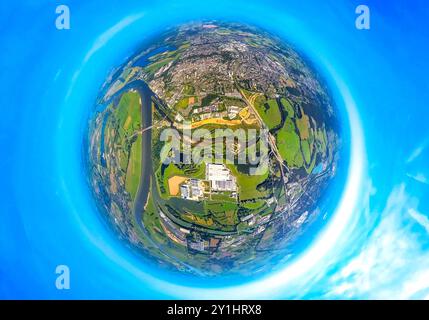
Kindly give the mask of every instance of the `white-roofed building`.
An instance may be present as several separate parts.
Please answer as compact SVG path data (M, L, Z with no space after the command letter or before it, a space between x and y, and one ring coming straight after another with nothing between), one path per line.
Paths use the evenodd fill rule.
M230 170L223 164L216 164L208 163L206 166L206 180L210 181L211 185L211 189L214 191L236 191L237 187L236 186L236 181L235 177L231 174Z

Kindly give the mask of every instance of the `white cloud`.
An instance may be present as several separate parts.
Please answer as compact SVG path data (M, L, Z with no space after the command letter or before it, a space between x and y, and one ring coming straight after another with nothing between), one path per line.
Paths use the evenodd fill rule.
M425 148L425 143L415 149L413 151L410 155L408 159L407 158L406 163L409 163L413 161L420 156L420 155Z
M413 174L407 173L407 176L417 181L425 184L429 184L429 181L427 177L422 173Z
M405 193L405 186L401 185L393 190L388 199L386 206L381 215L379 223L370 235L362 249L347 264L334 274L331 280L332 290L326 295L330 297L388 299L424 299L429 289L429 253L424 250L423 244L428 242L429 219L410 206L416 203ZM415 229L416 223L424 227L424 233L422 228Z
M120 21L100 35L95 41L93 45L86 55L85 54L84 62L86 62L90 59L92 55L106 44L112 38L118 33L126 27L130 25L139 19L143 17L143 14L137 14L139 15L135 15L129 16Z
M429 234L429 218L421 213L412 208L408 211L412 218L418 222Z

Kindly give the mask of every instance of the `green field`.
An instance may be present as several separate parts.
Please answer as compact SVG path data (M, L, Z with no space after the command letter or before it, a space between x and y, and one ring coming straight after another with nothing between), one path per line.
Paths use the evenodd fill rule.
M268 129L272 129L281 124L281 115L279 107L275 99L267 99L262 95L255 98L255 107L258 113L261 117L264 123L267 125Z
M141 136L139 135L136 141L132 145L130 153L129 161L127 169L126 182L125 186L127 191L131 194L132 199L134 199L139 185L141 173L141 165L142 143Z
M180 99L177 103L175 107L177 109L175 110L182 109L186 109L188 107L189 99L188 97L183 97L185 98Z
M146 208L145 213L142 217L144 224L148 233L156 242L164 245L171 241L165 233L161 225L159 216L156 212L155 206L153 201L152 192L150 192L148 202L148 204ZM153 244L148 241L145 233L141 231L140 227L137 225L135 225L135 229L138 234L143 241L147 241L149 246Z
M227 192L223 193L215 193L211 194L211 200L220 201L235 201L235 199L231 197L230 192L226 193Z
M254 202L248 202L242 203L242 207L243 207L250 210L255 210L259 209L265 205L265 201L263 200L258 200Z
M269 173L267 169L264 175L252 175L244 174L238 171L236 165L226 165L231 170L232 174L236 177L239 188L239 192L240 200L245 200L261 198L266 196L266 192L261 192L257 190L257 186L268 178Z
M154 74L161 68L169 63L174 60L174 57L168 57L148 65L144 68L147 73L150 74Z
M286 162L288 166L293 167L302 167L303 163L303 160L300 147L300 139L298 135L295 131L295 125L293 121L288 117L285 122L282 128L277 135L277 146L279 150L280 155Z
M286 111L288 115L288 117L293 118L294 118L295 114L294 110L290 102L290 101L285 98L281 98L280 101L283 107Z
M308 165L310 163L311 159L311 152L309 142L307 140L303 140L302 139L301 144L302 151L306 165Z
M131 91L125 93L122 95L117 107L114 111L114 117L119 123L119 132L121 136L127 136L133 133L141 127L141 116L140 95L136 92Z
M137 130L141 129L141 114L140 95L136 92L131 91L123 94L117 106L113 111L112 115L106 125L106 129L116 128L115 144L121 147L118 151L119 164L122 171L126 172L125 185L126 191L130 193L131 197L134 198L137 191L140 179L141 163L141 146L142 142L140 134L134 135ZM131 139L130 139L133 135L135 136Z
M207 201L206 206L207 211L211 213L214 221L222 225L227 226L235 226L238 222L237 212L238 206L236 203L228 202L219 202Z
M309 117L307 116L301 108L301 118L296 119L296 123L301 139L307 139L309 138L311 129Z
M293 108L289 101L285 98L281 98L281 103L287 112L288 116L281 130L278 131L276 139L276 143L280 154L290 168L299 168L304 167L307 173L311 173L316 164L317 153L325 156L327 143L326 130L324 129L315 129L311 127L311 118L305 114L303 109L301 106L301 117L297 118Z
M168 203L172 207L179 212L188 212L193 214L193 215L202 217L207 216L207 213L204 206L203 202L187 200L175 197L171 197Z

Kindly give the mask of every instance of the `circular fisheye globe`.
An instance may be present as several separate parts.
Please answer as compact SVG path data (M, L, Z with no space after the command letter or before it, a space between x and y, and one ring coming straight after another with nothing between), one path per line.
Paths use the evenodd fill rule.
M269 272L291 253L291 245L302 233L303 229L321 213L320 203L332 184L337 172L340 142L339 127L335 107L326 87L308 62L290 45L268 33L248 25L213 21L186 24L172 28L147 43L106 79L90 118L88 133L88 172L90 184L97 206L123 240L156 265L184 273L212 276L243 275L256 275Z

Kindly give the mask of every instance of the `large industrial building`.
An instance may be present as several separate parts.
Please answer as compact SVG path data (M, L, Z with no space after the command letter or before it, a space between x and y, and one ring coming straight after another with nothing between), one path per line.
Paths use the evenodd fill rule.
M236 186L236 181L235 177L231 174L230 170L223 164L219 164L207 163L206 166L206 180L210 181L212 191L236 191L237 187Z

